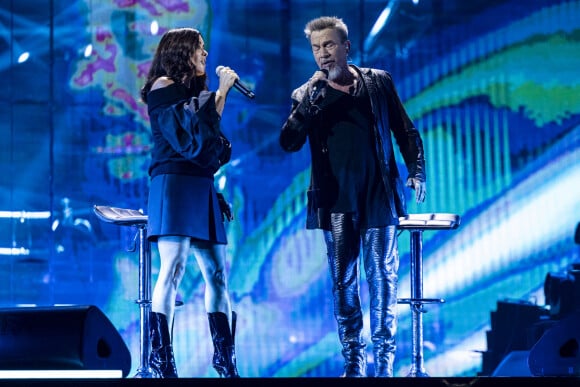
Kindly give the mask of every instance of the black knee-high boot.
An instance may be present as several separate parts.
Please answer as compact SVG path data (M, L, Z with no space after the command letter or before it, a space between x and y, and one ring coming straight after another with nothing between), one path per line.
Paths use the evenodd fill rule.
M354 223L351 215L341 214L331 214L332 232L325 231L324 235L327 246L329 267L333 285L334 312L338 327L339 338L342 345L342 353L344 360L344 377L366 377L366 345L362 337L363 319L360 302L358 281L359 271L357 262L359 251L359 234L354 229Z
M220 376L226 378L235 378L239 377L236 364L235 343L235 335L237 316L235 312L232 312L232 327L231 332L226 314L219 312L208 313L209 326L214 347L214 353L212 363L213 366Z
M396 346L395 336L397 325L397 299L398 269L399 261L395 226L388 227L368 229L365 234L363 243L366 275L369 286L370 300L370 313L371 339L373 343L374 367L374 377L392 377Z
M157 378L178 378L174 357L169 327L167 318L163 313L150 312L150 319L151 354L149 360L151 369Z
M358 293L358 284L356 281L349 284L345 287L335 285L334 293L335 303L335 317L338 324L338 332L342 347L342 353L344 360L344 370L343 377L366 377L366 345L362 337L363 320Z
M343 320L339 327L339 335L342 345L342 353L344 360L344 372L341 377L366 377L366 345L362 339L359 329L358 316L353 319Z

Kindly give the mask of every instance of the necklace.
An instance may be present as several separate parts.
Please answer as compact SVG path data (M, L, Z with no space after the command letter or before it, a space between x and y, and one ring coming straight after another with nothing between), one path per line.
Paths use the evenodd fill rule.
M350 95L354 95L354 94L356 90L357 84L357 80L356 77L353 81L352 85L349 88L349 93Z

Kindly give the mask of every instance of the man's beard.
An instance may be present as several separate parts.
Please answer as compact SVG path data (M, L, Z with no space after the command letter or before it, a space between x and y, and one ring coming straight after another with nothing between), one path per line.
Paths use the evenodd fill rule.
M345 79L346 77L350 75L349 72L348 67L343 67L335 65L336 66L332 66L329 70L328 79L334 82L340 83L340 81Z

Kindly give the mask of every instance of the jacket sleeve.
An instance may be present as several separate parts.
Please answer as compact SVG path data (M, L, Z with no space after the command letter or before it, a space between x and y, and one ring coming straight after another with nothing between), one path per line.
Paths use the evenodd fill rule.
M199 165L204 166L214 163L219 158L222 165L221 158L225 158L224 153L228 152L229 143L220 130L220 118L215 106L215 93L203 91L198 98L194 97L187 101L169 106L159 113L157 119L163 135L174 150L185 158Z
M393 81L389 73L385 72L386 76L384 79L388 91L389 117L389 124L406 165L409 174L408 178L415 178L424 182L426 181L425 164L424 150L422 140L420 134L409 117L401 101Z
M279 138L279 142L282 149L288 152L295 152L301 149L306 141L311 120L314 115L312 111L313 107L310 103L306 95L306 85L304 85L292 92L292 106L290 115L282 127Z

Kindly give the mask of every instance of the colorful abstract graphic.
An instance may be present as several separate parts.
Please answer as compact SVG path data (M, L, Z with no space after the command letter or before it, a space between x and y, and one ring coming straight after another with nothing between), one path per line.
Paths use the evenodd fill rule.
M246 9L234 1L184 0L77 0L53 8L54 24L39 21L51 13L47 6L12 9L0 5L0 23L12 27L1 33L0 73L12 82L9 93L0 99L0 110L7 119L0 123L4 141L0 163L8 173L2 179L0 217L0 276L7 285L0 293L0 305L94 304L100 307L118 329L132 353L132 374L139 365L138 255L130 250L137 230L101 223L91 211L95 203L146 210L151 141L146 107L138 97L160 36L169 28L184 26L199 28L209 50L208 66L227 65L235 67L245 84L256 90L256 101L231 92L222 123L234 147L233 160L216 175L216 184L234 206L235 221L227 223L230 287L238 317L237 350L239 374L255 377L300 377L339 376L342 372L342 358L334 319L331 289L322 234L305 229L305 191L310 179L308 151L285 155L278 146L278 133L290 109L290 92L312 74L312 58L302 32L303 23L325 11L345 16L354 44L370 29L350 19L348 0L326 9L295 10L298 21L287 20L283 10L257 1L244 2ZM426 143L428 200L419 206L409 199L408 207L411 213L453 213L462 216L458 230L425 232L423 242L423 295L445 299L444 303L424 306L425 367L431 376L471 376L481 372L491 314L502 300L545 307L543 283L548 272L561 273L580 259L573 235L580 218L580 0L518 2L508 0L478 7L469 17L438 25L408 46L409 56L376 55L363 65L391 70L404 104ZM182 377L217 377L210 363L211 343L204 305L204 282L192 258L180 290L174 329L176 362ZM409 305L400 304L396 376L406 376L411 363L411 315ZM409 234L400 233L400 297L410 297ZM22 64L16 61L23 50L32 51L32 59ZM153 277L158 270L159 258L153 245ZM361 286L363 306L368 304L364 274ZM31 74L51 74L36 83ZM218 82L212 71L209 77L210 88ZM25 97L19 89L33 90Z

